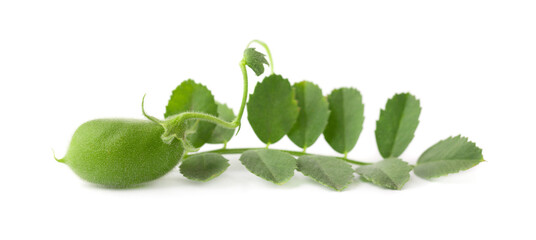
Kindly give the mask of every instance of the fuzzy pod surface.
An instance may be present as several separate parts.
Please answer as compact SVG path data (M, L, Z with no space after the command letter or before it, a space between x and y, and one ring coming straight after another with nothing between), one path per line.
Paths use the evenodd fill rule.
M164 175L177 165L184 153L183 146L175 139L171 144L167 144L162 141L161 136L164 130L160 125L147 120L125 119L95 119L82 124L74 133L66 155L58 161L66 164L80 177L86 181L110 187L122 188L154 180Z

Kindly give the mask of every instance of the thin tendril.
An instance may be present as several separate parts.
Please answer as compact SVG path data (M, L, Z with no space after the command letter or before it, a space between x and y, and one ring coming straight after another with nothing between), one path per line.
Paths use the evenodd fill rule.
M141 105L142 107L142 113L145 117L151 121L152 121L158 124L162 125L163 122L155 117L149 115L145 112L144 107L144 102L146 95L145 93L144 96L143 96Z

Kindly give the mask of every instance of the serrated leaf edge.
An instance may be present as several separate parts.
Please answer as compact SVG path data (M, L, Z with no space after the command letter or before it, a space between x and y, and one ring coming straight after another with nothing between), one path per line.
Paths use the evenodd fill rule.
M178 85L172 92L167 102L169 103L166 106L166 110L164 114L168 112L169 110L169 104L171 100L175 94L178 90L181 85L187 82L191 82L196 85L198 85L203 88L209 92L217 106L217 103L211 91L206 85L199 83L198 84L195 80L188 78L190 79L185 80ZM213 115L213 114L202 112L208 114ZM191 110L190 110L186 112L192 112ZM167 117L174 116L172 115L171 115ZM193 111L193 112L197 112L198 111ZM192 98L188 99L191 100L191 99ZM192 95L193 97L193 94ZM216 110L217 112L217 109Z

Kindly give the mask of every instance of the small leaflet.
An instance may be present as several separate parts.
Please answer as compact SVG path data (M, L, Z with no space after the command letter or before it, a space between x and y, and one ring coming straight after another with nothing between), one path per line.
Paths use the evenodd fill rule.
M296 159L291 155L281 151L269 149L258 149L256 150L249 150L243 153L239 159L244 166L252 173L268 181L278 184L282 184L291 179L294 174L294 170L296 169Z
M214 153L203 153L205 154L194 155L183 160L179 168L181 173L188 179L193 180L205 182L210 180L220 175L230 166L227 159L225 159L222 155Z
M328 123L324 131L324 137L331 147L337 152L345 154L351 151L355 146L363 127L364 117L364 106L362 102L362 97L359 91L354 88L340 88L332 91L328 98L329 106L331 113L329 117Z
M260 140L266 144L272 144L277 142L288 133L296 121L299 110L297 103L294 97L294 93L288 80L279 75L270 75L261 82L257 83L256 87L247 104L248 120L255 133Z
M420 177L427 179L434 178L469 169L477 165L481 162L484 161L481 149L474 143L469 141L467 137L457 136L455 137L450 137L437 143L428 149L420 156L414 169L415 174Z
M299 109L299 114L296 122L287 135L291 141L301 148L307 148L314 144L315 142L324 130L327 124L330 113L328 103L325 97L323 96L322 91L317 85L307 81L303 81L293 85L294 90Z
M190 79L185 81L184 81L173 91L167 106L166 107L166 111L164 115L166 118L183 112L191 112L189 111L202 112L216 116L218 107L211 92L204 85L196 83ZM187 120L186 126L190 132L194 132L186 137L194 147L198 148L205 144L209 140L216 125L211 123L191 119L193 120Z
M404 185L410 178L410 172L413 168L407 163L399 159L394 158L385 159L375 164L361 166L355 171L362 177L368 181L372 182L376 185L395 190L400 190Z
M235 130L236 129L231 129L220 126L216 126L212 133L210 139L206 142L215 144L220 143L226 143L233 137ZM224 120L229 122L233 121L236 117L232 109L230 108L225 104L217 103L218 107L218 117Z
M401 94L397 94L387 101L385 109L380 111L380 117L376 124L376 129L375 133L377 145L381 155L384 158L398 157L404 152L412 140L413 140L415 131L419 123L419 118L421 110L420 101L412 95L408 93L403 93Z
M310 177L320 183L337 191L341 191L347 187L353 180L354 174L353 176L354 171L350 164L349 164L343 160L333 157L329 157L313 155L306 155L298 158L297 163L297 169L305 175Z
M264 64L269 65L268 61L266 60L265 55L255 50L255 48L246 48L244 52L244 59L246 63L246 65L250 67L255 73L258 77L259 76L264 73Z

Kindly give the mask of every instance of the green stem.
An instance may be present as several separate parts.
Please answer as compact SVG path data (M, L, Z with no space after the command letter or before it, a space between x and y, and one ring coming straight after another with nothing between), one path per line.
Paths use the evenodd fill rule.
M273 58L272 57L271 52L269 48L266 43L263 42L259 40L251 40L253 41L249 42L246 48L250 48L248 47L253 43L257 43L261 45L266 51L269 58L270 64L271 74L274 74Z
M234 121L228 122L215 116L208 114L196 112L185 112L177 115L167 121L176 123L174 125L179 125L183 121L189 119L196 119L213 123L221 126L227 128L233 129L240 126L243 113L246 105L248 90L248 79L245 60L244 59L240 62L240 66L243 76L243 93L241 106L238 115ZM145 94L142 99L142 112L145 117L152 121L161 125L163 125L164 121L157 119L157 118L147 114L145 111L144 106Z
M182 120L191 119L195 119L202 120L217 124L223 127L233 129L241 125L241 119L243 115L245 108L247 100L248 88L248 79L246 67L246 63L244 59L242 59L239 64L243 77L243 94L240 109L237 116L233 122L228 122L215 116L208 114L193 112L188 112L181 114ZM236 132L238 133L240 129Z
M255 150L264 149L266 148L228 148L224 149L220 149L201 152L199 152L192 154L188 155L188 157L200 154L207 153L231 154L240 154L246 151L251 150ZM288 153L295 156L314 155L319 156L323 156L325 155L312 154L298 151L294 151L277 149L273 149L271 150L276 150ZM360 165L369 165L373 163L370 163L353 160L341 157L334 157L340 159L353 164Z
M179 114L177 117L181 118L182 120L191 119L204 120L202 121L210 122L216 124L225 128L233 129L237 127L238 126L238 122L234 121L232 122L228 122L222 119L212 115L204 113L198 112L186 112Z
M185 113L181 116L183 120L192 118L206 121L211 122L217 124L226 128L230 128L232 129L241 126L241 119L243 115L247 101L248 89L248 78L246 66L246 63L244 59L242 59L239 64L243 77L243 94L240 109L237 116L233 122L228 122L217 117L208 114L198 113ZM236 134L241 130L239 128Z
M243 92L242 101L240 109L236 118L233 122L235 122L239 127L241 124L241 120L246 104L248 92L248 78L246 66L246 63L244 59L242 59L239 64L243 77ZM237 134L238 132L241 129L238 129Z

